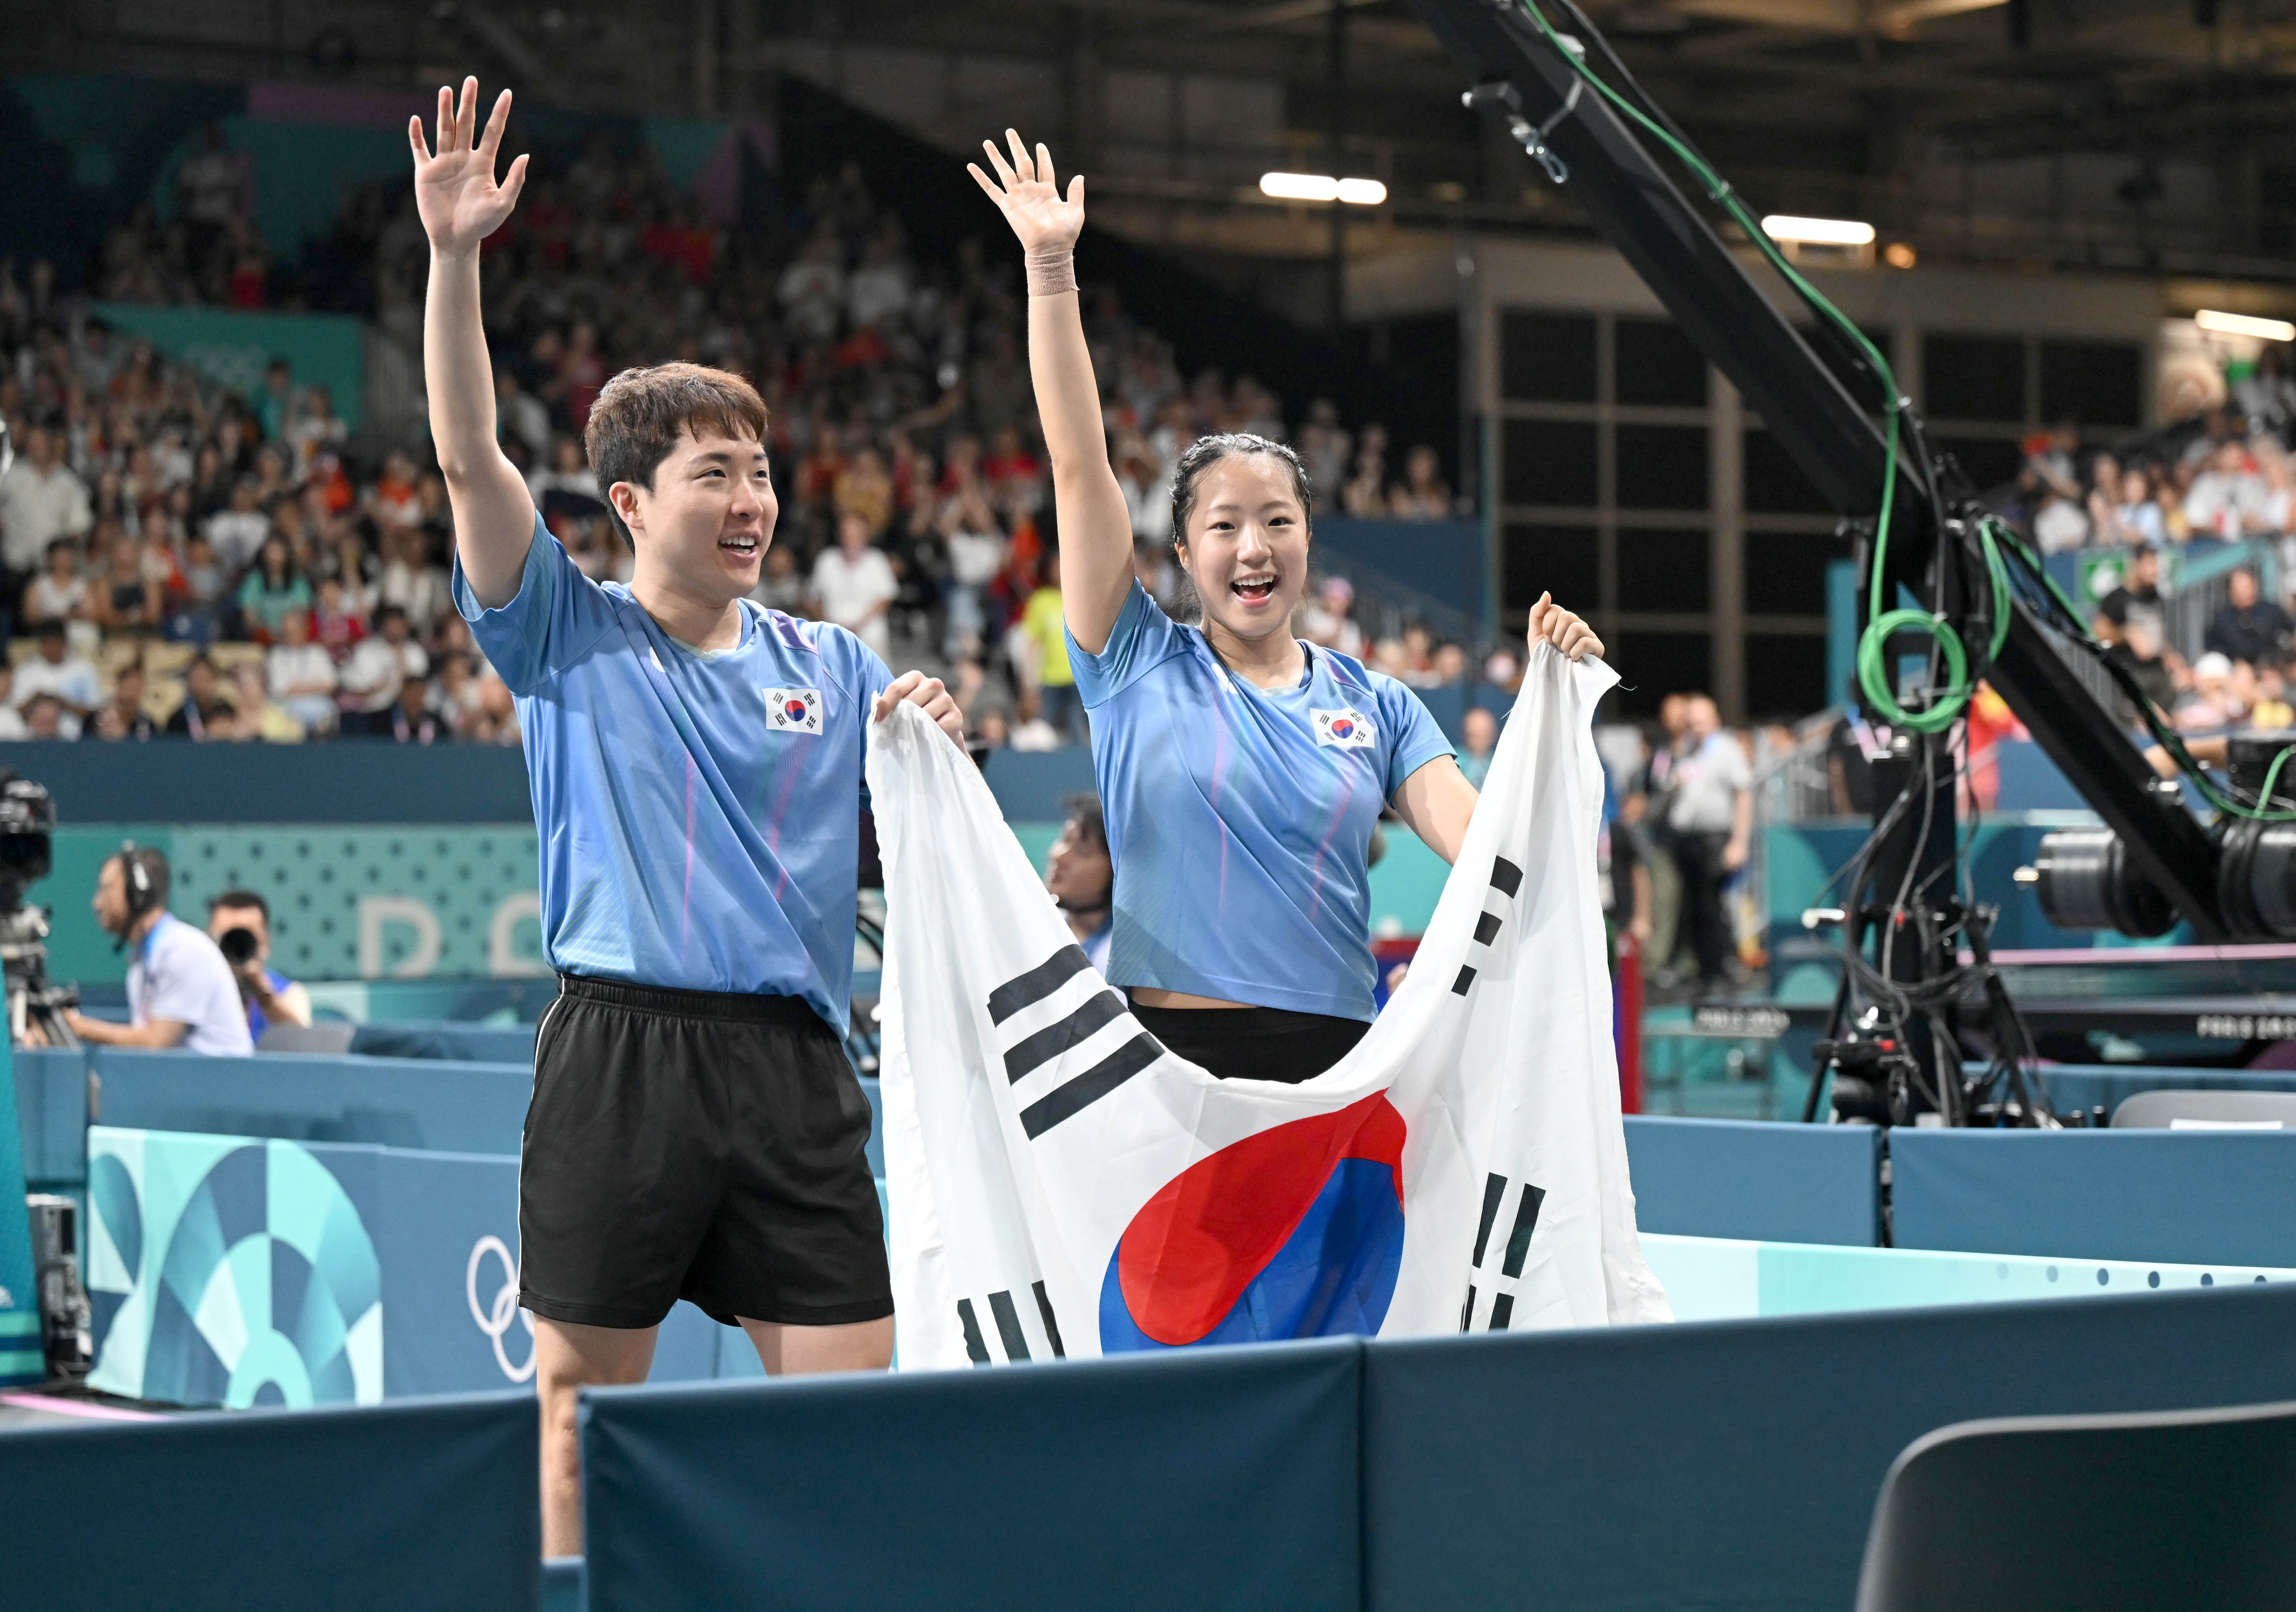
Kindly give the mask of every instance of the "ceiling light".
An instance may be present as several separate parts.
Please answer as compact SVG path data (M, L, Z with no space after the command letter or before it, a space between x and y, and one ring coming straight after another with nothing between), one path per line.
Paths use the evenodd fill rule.
M1917 254L1914 246L1905 242L1892 242L1884 248L1882 255L1884 261L1892 267L1909 270L1917 264Z
M1775 241L1792 243L1845 246L1863 246L1872 244L1876 232L1871 225L1855 221L1769 215L1761 220L1764 232Z
M2194 315L2194 323L2202 330L2221 334L2251 337L2276 342L2296 341L2296 323L2202 308Z
M1259 186L1263 194L1277 200L1327 203L1335 200L1354 205L1378 206L1387 200L1387 186L1374 179L1353 178L1335 180L1328 176L1274 172L1262 175Z

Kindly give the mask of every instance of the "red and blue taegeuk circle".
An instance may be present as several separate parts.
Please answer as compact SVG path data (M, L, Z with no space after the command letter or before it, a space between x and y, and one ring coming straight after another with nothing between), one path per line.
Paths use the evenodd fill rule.
M1382 1092L1341 1109L1272 1127L1215 1152L1175 1176L1135 1215L1111 1256L1100 1297L1100 1338L1103 1353L1295 1338L1375 1333L1384 1319L1398 1281L1405 1233L1400 1166L1406 1125Z
M805 702L800 699L791 698L785 700L783 708L785 716L789 720L795 721L802 720L806 714L807 708Z
M1344 740L1351 736L1354 731L1354 724L1352 721L1344 717L1333 719L1331 724L1331 731L1334 737Z

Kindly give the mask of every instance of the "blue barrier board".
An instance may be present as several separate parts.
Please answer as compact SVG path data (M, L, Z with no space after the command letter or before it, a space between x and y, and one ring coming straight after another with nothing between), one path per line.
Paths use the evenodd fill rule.
M980 1371L815 1378L755 1386L586 1390L581 1409L588 1593L594 1612L767 1605L784 1609L914 1608L920 1612L1009 1612L1014 1608L1354 1608L1359 1604L1357 1415L1361 1352L1354 1339L1328 1339Z
M1898 1129L1890 1134L1894 1239L1897 1247L2185 1263L2296 1266L2296 1133L2181 1132L2156 1130L1993 1131Z
M29 1428L0 1436L0 1493L29 1498L0 1535L0 1581L12 1607L166 1609L169 1612L535 1612L540 1606L540 1531L536 1485L538 1422L531 1394L499 1393L372 1408L185 1417L138 1424Z
M1879 1131L1866 1126L1825 1126L1633 1116L1624 1125L1638 1226L1645 1231L1704 1237L1726 1237L1772 1241L1874 1246L1880 1241Z

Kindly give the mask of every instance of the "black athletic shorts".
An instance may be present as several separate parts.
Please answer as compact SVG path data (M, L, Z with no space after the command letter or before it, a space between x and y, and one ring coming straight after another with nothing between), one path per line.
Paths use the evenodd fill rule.
M849 1323L890 1317L893 1310L881 1207L865 1151L872 1114L836 1033L801 999L665 989L570 977L538 1028L535 1088L524 1132L520 1182L521 1304L537 1314L570 1323L635 1329L657 1325L681 1297L727 1325L739 1318L803 1325Z
M1144 1006L1134 1002L1130 1009L1140 1023L1171 1051L1222 1079L1249 1078L1297 1084L1326 1071L1350 1051L1370 1027L1367 1021L1263 1007L1232 1009L1172 1009Z

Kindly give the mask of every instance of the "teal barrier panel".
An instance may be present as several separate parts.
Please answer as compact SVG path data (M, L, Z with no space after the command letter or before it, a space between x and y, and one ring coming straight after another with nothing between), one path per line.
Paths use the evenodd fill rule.
M538 1423L530 1393L500 1393L373 1408L179 1418L138 1424L29 1428L0 1436L0 1493L21 1497L0 1540L0 1580L11 1606L210 1612L532 1612L540 1606L540 1535L537 1486Z
M85 1134L88 1120L88 1086L86 1053L77 1050L17 1049L12 1054L22 1163L28 1182L38 1183L78 1183L85 1179Z
M195 1405L371 1403L414 1395L528 1385L535 1371L530 1317L518 1308L516 1158L97 1127L89 1133L88 1282L97 1349L92 1387L128 1397ZM743 1335L680 1303L665 1322L652 1372L656 1382L762 1374L755 1352Z
M40 1381L46 1374L38 1300L28 1218L14 1208L24 1201L26 1175L19 1133L0 1123L0 1385ZM16 1109L13 1074L4 1036L0 1036L0 1117Z
M2186 1408L2296 1398L2296 1284L2118 1297L1366 1345L1363 1412L1365 1604L1369 1612L1665 1608L1671 1612L1841 1612L1854 1603L1863 1545L1882 1477L1900 1450L1934 1428L1980 1417ZM2035 1550L2080 1550L2079 1540L2035 1540Z
M986 1371L815 1378L772 1384L586 1391L581 1413L588 1596L597 1612L767 1605L783 1609L1012 1612L1013 1608L1352 1609L1359 1606L1357 1416L1362 1351L1356 1339L1327 1339Z
M1677 1321L1704 1321L2086 1297L2296 1281L2296 1269L2094 1260L2016 1255L1969 1254L1897 1248L1862 1248L1645 1234L1640 1240L1645 1257L1665 1287Z
M1890 1134L1894 1240L1898 1247L2127 1260L2296 1266L2296 1133L2077 1130L2058 1132L1896 1129Z
M1866 1126L1829 1126L1631 1116L1624 1125L1638 1225L1644 1231L1693 1236L1872 1246L1880 1242L1879 1131Z
M537 1030L533 1024L493 1026L433 1021L366 1023L356 1028L350 1051L361 1056L424 1059L466 1062L533 1064Z
M381 1145L400 1149L516 1156L532 1087L532 1065L456 1063L440 1060L260 1054L237 1059L102 1047L88 1053L101 1084L101 1118L108 1125L147 1130Z

